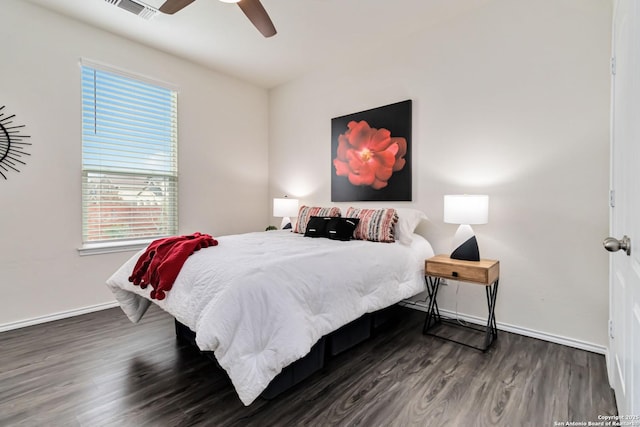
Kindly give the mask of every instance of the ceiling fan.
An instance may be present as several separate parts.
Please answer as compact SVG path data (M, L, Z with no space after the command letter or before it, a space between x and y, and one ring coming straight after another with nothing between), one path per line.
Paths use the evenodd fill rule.
M228 3L237 3L240 8L257 29L262 33L264 37L270 37L276 34L276 30L268 14L259 0L219 0ZM190 4L196 0L166 0L159 9L162 12L168 14L174 14Z

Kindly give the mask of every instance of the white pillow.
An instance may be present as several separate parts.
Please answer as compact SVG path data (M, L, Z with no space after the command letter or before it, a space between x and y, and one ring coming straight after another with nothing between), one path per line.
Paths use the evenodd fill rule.
M428 218L426 214L420 210L408 208L395 208L398 215L398 221L396 225L395 232L396 240L405 245L412 245L414 231L422 220L427 220Z

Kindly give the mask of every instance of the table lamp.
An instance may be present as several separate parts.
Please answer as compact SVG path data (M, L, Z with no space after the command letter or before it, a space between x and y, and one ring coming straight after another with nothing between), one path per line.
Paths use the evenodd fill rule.
M273 198L273 217L282 217L281 229L287 229L291 228L291 217L296 217L298 213L298 199L291 199L286 197L284 198Z
M488 195L444 195L444 223L460 224L454 236L452 248L451 258L455 259L473 261L480 261L480 256L476 237L471 226L473 224L486 224L488 221Z

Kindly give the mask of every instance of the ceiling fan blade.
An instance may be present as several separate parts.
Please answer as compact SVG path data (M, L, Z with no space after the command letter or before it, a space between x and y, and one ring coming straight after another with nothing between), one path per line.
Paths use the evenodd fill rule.
M160 12L167 14L173 14L179 11L190 4L196 0L166 0L159 9Z
M259 0L240 0L237 4L248 18L258 30L262 33L264 37L270 37L276 34L277 32L268 14L262 5Z

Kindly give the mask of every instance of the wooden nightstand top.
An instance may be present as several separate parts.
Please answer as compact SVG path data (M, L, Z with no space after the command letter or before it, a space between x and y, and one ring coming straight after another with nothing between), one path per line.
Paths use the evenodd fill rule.
M425 274L431 276L480 284L489 286L499 279L499 260L482 259L479 261L468 261L453 259L446 255L437 255L425 261Z

